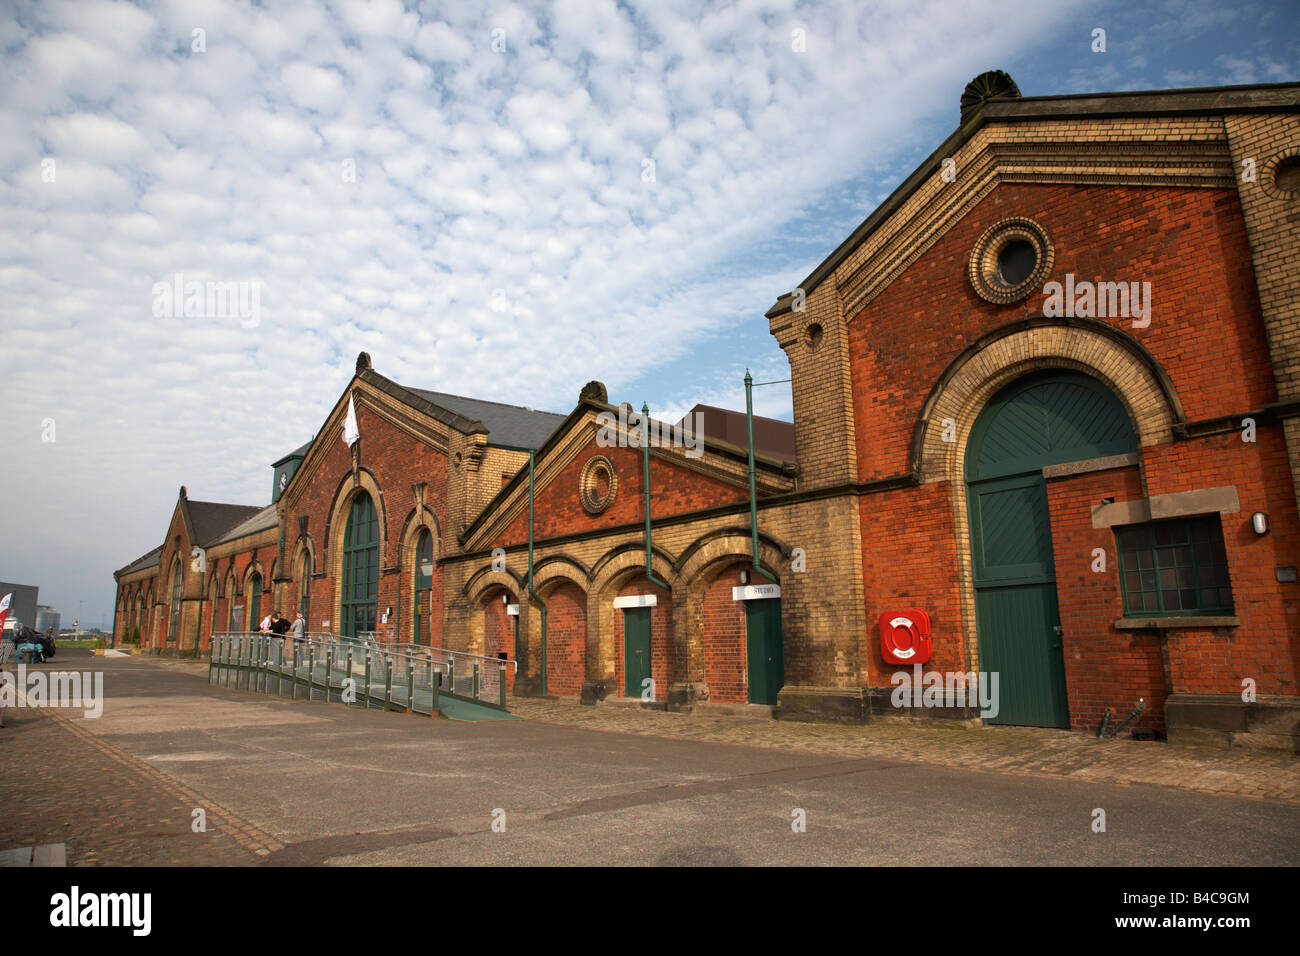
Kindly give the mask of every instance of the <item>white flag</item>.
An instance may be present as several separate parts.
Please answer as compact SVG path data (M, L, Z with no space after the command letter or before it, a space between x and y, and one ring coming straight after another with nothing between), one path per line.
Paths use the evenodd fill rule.
M350 394L348 409L343 428L343 438L350 448L359 438L359 430L352 396Z
M2 629L11 602L12 592L10 592L0 599L0 629Z

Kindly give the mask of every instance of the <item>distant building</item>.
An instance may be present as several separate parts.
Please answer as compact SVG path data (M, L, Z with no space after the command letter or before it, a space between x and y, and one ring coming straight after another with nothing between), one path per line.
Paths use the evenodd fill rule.
M34 627L37 612L38 586L31 586L4 582L0 582L0 601L7 594L12 594L11 602L6 619L6 630L12 627L11 622L17 621L29 627Z
M42 634L52 629L55 634L59 633L62 615L54 607L46 605L38 605L36 609L34 629Z

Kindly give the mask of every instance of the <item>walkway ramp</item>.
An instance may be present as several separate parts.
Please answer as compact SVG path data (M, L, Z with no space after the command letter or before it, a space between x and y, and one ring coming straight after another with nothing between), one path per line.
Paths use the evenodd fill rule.
M352 638L333 634L310 634L300 639L245 632L226 632L213 636L209 661L209 683L283 697L334 702L352 706L427 715L437 714L465 721L520 719L506 708L507 667L517 667L516 663L438 648L382 643L371 633Z

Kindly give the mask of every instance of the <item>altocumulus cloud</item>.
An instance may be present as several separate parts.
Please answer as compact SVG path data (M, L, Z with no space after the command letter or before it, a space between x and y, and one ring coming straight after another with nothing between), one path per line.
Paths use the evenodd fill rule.
M309 437L348 378L357 350L369 349L382 373L415 385L567 411L586 378L601 377L620 398L631 383L646 383L651 404L682 412L700 398L734 405L742 366L784 378L782 357L765 335L761 311L815 262L780 254L780 229L907 138L917 115L952 114L961 85L1060 22L1063 6L1027 2L1009 16L1004 2L734 2L396 3L254 4L199 0L145 4L44 0L8 5L0 24L0 316L4 331L3 404L6 575L44 585L43 597L65 603L87 596L89 623L111 610L110 570L152 546L182 481L196 499L265 502L270 461ZM196 280L260 283L261 321L252 329L229 317L155 318L151 288L179 273ZM787 390L761 392L759 412L789 412ZM741 328L754 348L726 352ZM57 441L41 442L44 420L53 419ZM805 31L806 53L793 50L793 30Z

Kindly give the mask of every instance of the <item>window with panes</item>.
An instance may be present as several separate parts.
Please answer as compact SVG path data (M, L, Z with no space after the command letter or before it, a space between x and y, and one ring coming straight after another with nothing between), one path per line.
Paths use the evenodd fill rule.
M1125 614L1129 616L1177 616L1203 614L1230 614L1234 609L1221 521L1216 515L1196 518L1164 521L1116 529Z
M369 495L363 492L352 502L344 534L341 633L355 637L360 633L375 630L377 614L377 591L379 572L379 537L377 513L373 502Z

